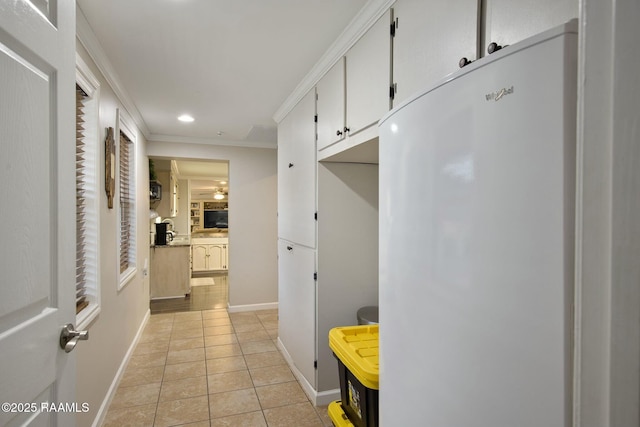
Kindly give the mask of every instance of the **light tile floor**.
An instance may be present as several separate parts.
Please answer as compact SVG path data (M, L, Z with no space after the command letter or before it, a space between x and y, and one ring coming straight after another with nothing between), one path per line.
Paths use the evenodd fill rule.
M228 314L224 309L213 310L157 314L152 315L134 352L109 409L103 426L155 426L159 427L178 426L202 427L237 426L327 427L333 425L327 414L327 406L315 407L308 399L276 346L278 321L277 309Z

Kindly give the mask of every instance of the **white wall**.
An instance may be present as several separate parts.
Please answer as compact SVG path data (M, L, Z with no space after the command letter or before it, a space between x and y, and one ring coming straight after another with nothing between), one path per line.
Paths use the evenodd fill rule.
M635 0L581 0L578 142L577 236L576 253L576 316L574 402L574 425L584 427L640 426L640 335L637 330L640 323L640 202L638 190L640 182L640 79L637 71L640 64L640 30L637 23L640 18L640 4Z
M147 153L149 157L183 158L188 159L229 161L229 304L231 310L245 309L252 305L269 304L277 303L278 298L277 281L277 169L276 150L186 143L150 141L147 146Z
M77 426L89 426L94 422L123 361L148 313L149 305L149 277L143 277L142 269L149 254L148 220L149 216L148 179L148 164L146 154L146 142L144 136L137 130L136 152L137 226L136 244L137 248L137 274L121 291L117 291L118 286L119 264L117 260L119 228L117 221L117 209L108 209L104 187L104 151L102 144L98 151L102 168L98 174L101 178L99 189L101 195L100 202L99 234L100 254L100 280L101 312L88 327L90 339L78 346L75 352L77 356L77 402L89 402L90 412L77 414ZM101 84L98 125L100 132L99 141L104 141L106 127L116 127L116 109L125 110L81 44L77 42L77 51Z

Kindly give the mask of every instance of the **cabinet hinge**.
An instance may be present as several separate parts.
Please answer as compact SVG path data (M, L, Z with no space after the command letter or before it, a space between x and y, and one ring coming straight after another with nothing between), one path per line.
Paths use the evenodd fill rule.
M317 123L318 121L318 117L317 113L314 117L314 122Z
M390 31L391 37L395 37L396 33L396 30L398 26L398 18L394 18L396 19L390 24Z
M389 87L389 97L393 100L397 91L397 84L395 83Z
M318 364L317 366L317 360L314 360L314 369L317 369Z
M317 272L314 272L313 279L314 277L314 281L317 281L317 275L318 277Z
M314 218L317 222L318 218L318 214L316 211L314 214Z

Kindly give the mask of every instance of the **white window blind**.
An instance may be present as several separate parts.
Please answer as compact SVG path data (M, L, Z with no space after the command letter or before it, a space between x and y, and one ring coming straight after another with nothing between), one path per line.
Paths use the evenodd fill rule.
M130 139L122 132L120 132L119 145L119 175L120 229L120 274L124 273L131 267L135 267L134 237L135 239L134 226L134 219L135 205L134 188L133 145Z
M97 226L98 222L97 201L98 197L96 168L97 156L97 141L88 135L95 131L95 118L91 117L87 110L93 110L87 105L93 102L81 87L76 84L76 315L85 310L92 303L97 304L98 272L98 233Z
M85 191L87 184L85 177L85 170L84 115L83 111L84 107L84 101L87 97L85 92L76 84L76 315L88 306L86 291L86 264L85 253L88 245L85 226L86 214Z

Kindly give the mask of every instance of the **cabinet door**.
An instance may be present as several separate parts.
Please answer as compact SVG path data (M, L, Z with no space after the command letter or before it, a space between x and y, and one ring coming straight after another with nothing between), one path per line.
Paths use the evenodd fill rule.
M311 247L315 246L315 203L316 163L315 126L315 89L309 92L283 120L279 125L278 170L278 235L282 238Z
M486 0L485 44L482 48L485 55L487 54L487 47L491 42L495 42L502 46L512 44L578 17L579 0Z
M293 203L294 217L292 241L310 247L315 247L316 231L315 219L316 205L316 124L314 119L316 112L316 101L315 91L313 88L300 102L296 108L293 130L295 159L294 174L294 199Z
M222 260L222 269L224 270L228 270L229 266L228 267L228 262L229 246L227 245L223 245Z
M294 162L292 127L294 112L290 112L278 125L277 171L278 201L278 236L290 239L292 238L293 206L294 199L294 185L293 170Z
M196 272L197 271L204 271L208 270L208 251L206 245L192 245L192 271Z
M391 36L390 32L391 16L391 11L387 11L356 43L346 54L346 107L347 113L346 124L350 136L375 123L390 109L390 98L389 93L391 82L390 76L391 58Z
M316 387L316 371L314 365L316 358L316 326L315 322L316 308L316 295L314 275L315 267L315 251L309 248L299 246L281 239L278 243L279 303L279 338L296 366L312 387Z
M209 270L222 270L224 265L223 256L223 245L208 245L209 264L208 267Z
M343 139L345 135L344 129L345 125L345 62L343 57L326 73L318 83L316 87L317 93L317 113L318 117L317 128L317 148L320 150L330 145Z
M397 0L393 8L394 16L397 20L397 26L393 44L393 81L398 85L393 102L394 106L416 93L430 86L450 73L459 69L459 60L464 57L471 61L477 58L478 0L460 0L453 2L446 0L438 0L426 2L422 0Z

